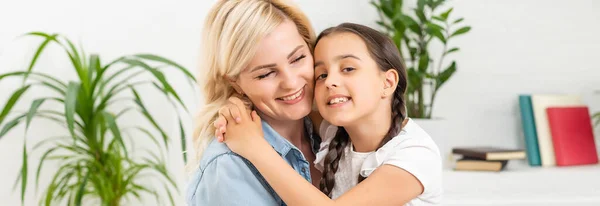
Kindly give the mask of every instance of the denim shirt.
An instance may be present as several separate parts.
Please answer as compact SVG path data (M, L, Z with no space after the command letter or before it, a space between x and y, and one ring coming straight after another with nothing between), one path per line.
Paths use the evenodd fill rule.
M193 176L187 190L186 198L188 205L192 206L223 205L286 205L282 200L275 192L258 171L249 161L230 150L224 143L220 143L213 139L205 150L201 159L199 168ZM312 182L310 172L310 165L300 150L279 134L269 125L263 120L262 125L264 136L267 141L288 164L309 182ZM304 117L305 134L310 138L313 153L318 151L321 139L317 134L313 132L313 127L310 118Z

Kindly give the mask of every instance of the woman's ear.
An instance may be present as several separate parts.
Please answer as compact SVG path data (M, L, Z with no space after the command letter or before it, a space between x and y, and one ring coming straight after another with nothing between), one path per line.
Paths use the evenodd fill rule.
M230 84L238 94L242 95L244 94L243 91L237 82L237 81L229 77L225 76L223 78L230 83Z
M383 91L382 98L384 98L388 96L392 96L394 93L398 84L399 76L398 71L397 73L396 69L391 68L393 69L388 69L385 73L384 86Z

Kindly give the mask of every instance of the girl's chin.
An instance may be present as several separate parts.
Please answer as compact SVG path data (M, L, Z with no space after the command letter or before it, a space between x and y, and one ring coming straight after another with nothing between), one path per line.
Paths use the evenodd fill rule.
M348 125L350 121L347 117L341 116L332 116L324 117L326 116L322 117L327 121L333 125L340 126L342 127Z

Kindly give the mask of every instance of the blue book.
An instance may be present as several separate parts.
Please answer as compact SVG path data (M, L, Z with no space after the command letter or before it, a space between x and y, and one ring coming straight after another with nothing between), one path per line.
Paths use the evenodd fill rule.
M529 164L532 166L541 166L541 160L538 142L535 119L534 117L532 105L531 95L519 95L519 103L523 129L526 147L526 151Z

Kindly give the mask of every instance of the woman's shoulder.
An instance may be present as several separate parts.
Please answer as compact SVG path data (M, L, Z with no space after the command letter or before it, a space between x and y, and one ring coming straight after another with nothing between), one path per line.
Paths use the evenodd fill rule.
M226 145L226 144L220 142L213 138L204 150L202 154L202 156L199 163L200 168L205 168L216 159L224 155L235 155L231 149L229 149Z

